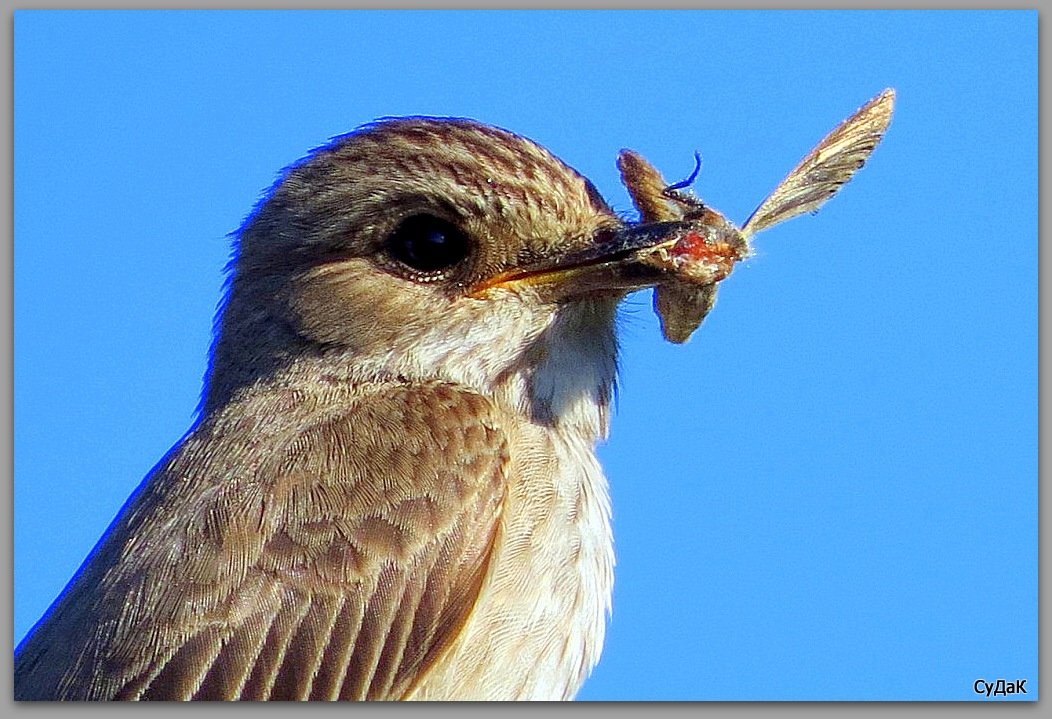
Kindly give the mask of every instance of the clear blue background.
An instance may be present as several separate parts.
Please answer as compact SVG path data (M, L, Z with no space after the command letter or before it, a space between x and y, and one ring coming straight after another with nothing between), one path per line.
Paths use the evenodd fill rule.
M759 236L756 255L723 284L717 309L686 347L662 342L647 292L631 296L624 310L621 389L611 440L599 450L612 488L618 566L613 615L603 658L580 699L972 699L975 679L1027 679L1028 699L1037 698L1037 14L1033 12L849 12L238 13L18 12L15 21L15 641L19 640L62 588L133 488L193 420L232 232L281 168L331 137L386 114L451 114L475 117L533 138L594 180L617 210L632 212L613 160L622 146L639 150L673 180L688 175L696 148L704 158L696 192L739 223L825 133L886 85L898 89L896 119L866 168L817 216L799 218Z

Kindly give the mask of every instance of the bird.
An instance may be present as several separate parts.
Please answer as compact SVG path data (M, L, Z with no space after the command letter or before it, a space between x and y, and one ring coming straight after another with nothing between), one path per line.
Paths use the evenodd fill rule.
M640 250L662 241L660 228L624 221L590 181L540 145L515 133L465 118L412 116L381 119L332 139L284 170L239 228L217 319L199 410L194 424L136 488L67 586L15 650L14 698L21 700L572 700L598 661L611 608L614 562L610 494L595 448L607 439L618 368L618 306L629 293L659 283L661 272L636 260Z

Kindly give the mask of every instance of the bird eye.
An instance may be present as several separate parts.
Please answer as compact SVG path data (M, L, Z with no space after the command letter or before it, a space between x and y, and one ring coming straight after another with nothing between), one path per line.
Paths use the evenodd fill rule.
M470 243L466 235L452 224L432 215L423 214L407 217L386 240L385 247L389 255L401 263L418 272L427 273L436 273L453 267L466 258L470 249Z

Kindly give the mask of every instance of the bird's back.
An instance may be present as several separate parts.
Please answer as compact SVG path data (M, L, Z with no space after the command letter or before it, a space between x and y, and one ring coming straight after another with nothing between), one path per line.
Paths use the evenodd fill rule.
M505 413L477 393L449 384L404 385L395 383L352 388L309 385L253 394L200 424L147 478L69 586L16 651L15 699L562 698L572 696L599 656L612 567L605 483L590 448Z

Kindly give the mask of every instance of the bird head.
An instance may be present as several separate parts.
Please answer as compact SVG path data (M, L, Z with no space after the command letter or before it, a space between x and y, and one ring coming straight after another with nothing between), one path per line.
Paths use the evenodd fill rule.
M336 139L288 169L239 230L227 295L219 315L204 405L205 414L284 372L307 371L346 381L445 381L463 384L539 421L599 422L597 433L605 432L605 412L616 371L615 309L627 291L653 284L658 272L633 259L635 251L661 239L644 226L627 227L606 204L592 183L535 143L514 134L466 119L404 118L378 122Z

